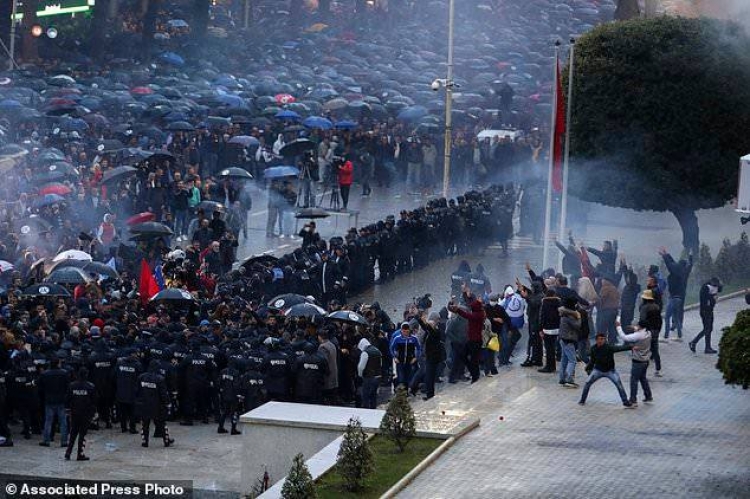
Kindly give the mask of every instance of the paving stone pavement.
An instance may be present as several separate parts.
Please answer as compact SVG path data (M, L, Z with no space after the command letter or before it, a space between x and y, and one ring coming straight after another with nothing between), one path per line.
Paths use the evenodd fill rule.
M648 370L655 403L643 404L641 391L637 410L623 409L615 388L606 378L593 385L585 408L577 404L581 390L561 388L553 376L515 366L501 371L500 377L484 378L475 385L449 385L431 401L413 403L417 412L443 412L459 415L466 413L481 417L481 425L445 453L399 495L399 499L496 498L750 498L750 392L726 386L715 366L716 356L690 353L686 342L659 343L665 377L653 378L653 363ZM720 302L716 310L716 330L731 323L737 311L745 307L743 298ZM630 354L623 352L615 355L618 370L629 393ZM686 312L685 332L688 340L701 328L698 312ZM575 376L582 386L586 375L579 363Z

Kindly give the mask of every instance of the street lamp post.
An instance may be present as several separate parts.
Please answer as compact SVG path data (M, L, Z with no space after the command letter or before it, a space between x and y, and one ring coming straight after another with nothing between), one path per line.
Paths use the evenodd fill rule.
M12 2L11 27L10 26L9 54L9 58L8 69L13 71L15 64L15 59L14 61L15 51L16 23L17 23L16 17L17 13L17 0L11 0Z
M452 94L454 85L453 78L453 62L454 40L454 4L455 0L449 0L448 48L447 77L444 84L446 91L445 118L444 153L444 163L443 186L442 194L447 200L450 180L451 155L452 151Z

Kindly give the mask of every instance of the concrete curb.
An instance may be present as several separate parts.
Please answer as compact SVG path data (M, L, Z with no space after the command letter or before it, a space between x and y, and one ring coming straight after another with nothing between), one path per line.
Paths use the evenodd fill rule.
M463 428L456 434L452 436L444 442L408 473L381 496L380 499L390 499L394 497L405 488L423 471L428 467L439 457L457 442L461 438L480 425L480 420L476 419Z
M738 297L742 297L746 294L746 290L740 290L735 292L719 296L717 299L717 302L733 299ZM688 311L694 310L699 308L700 304L699 303L696 303L685 306L683 310Z

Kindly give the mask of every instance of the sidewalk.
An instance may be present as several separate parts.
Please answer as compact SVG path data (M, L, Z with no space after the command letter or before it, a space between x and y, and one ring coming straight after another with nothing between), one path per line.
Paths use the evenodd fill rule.
M593 386L585 408L577 404L581 391L558 387L556 378L514 365L494 378L484 378L476 385L450 385L432 401L413 403L417 412L467 413L481 417L481 426L462 439L400 494L398 498L596 498L600 497L667 498L747 498L750 493L750 396L743 390L726 386L715 366L716 356L694 355L688 349L687 343L659 343L665 377L653 379L653 364L648 370L655 403L644 404L639 390L639 409L624 410L613 385L605 379ZM715 326L718 331L732 322L736 312L745 307L743 297L722 302L717 306ZM616 353L617 368L629 393L629 353ZM698 312L686 313L685 331L688 341L701 328ZM586 372L577 368L577 380L582 386Z

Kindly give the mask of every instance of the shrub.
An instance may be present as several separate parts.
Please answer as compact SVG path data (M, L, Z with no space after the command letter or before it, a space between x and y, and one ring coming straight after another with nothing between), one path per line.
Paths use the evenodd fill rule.
M284 499L315 499L317 495L312 477L306 464L302 453L298 453L295 457L289 473L282 487L281 496Z
M362 429L361 423L358 418L351 418L348 423L337 457L337 463L338 471L344 480L347 490L354 492L361 490L365 485L366 478L373 470L373 466L374 458L368 442L367 436Z
M724 329L724 333L719 344L719 354L717 367L722 373L726 384L739 385L744 389L750 388L750 310L743 310L738 313L732 326Z
M416 435L416 423L413 410L408 401L407 392L405 387L399 386L394 397L389 403L380 425L380 430L387 438L395 443L399 452L403 452L407 444Z

